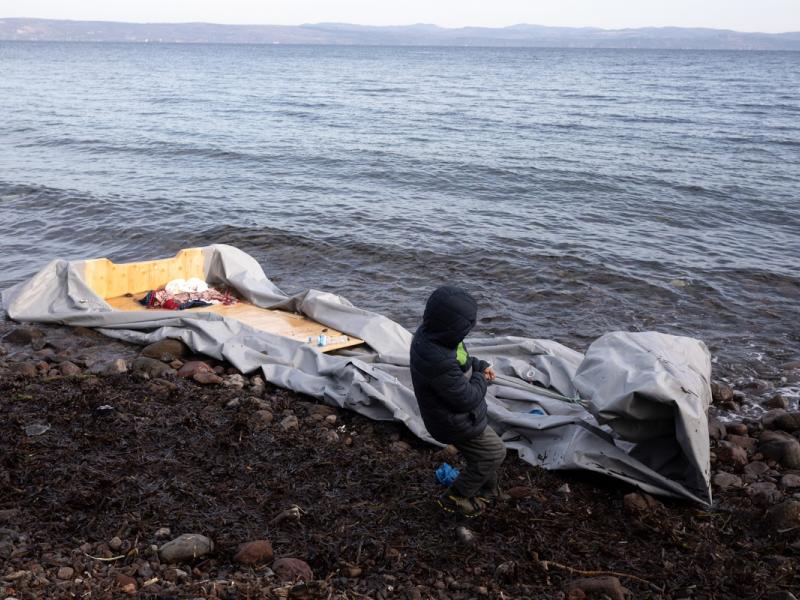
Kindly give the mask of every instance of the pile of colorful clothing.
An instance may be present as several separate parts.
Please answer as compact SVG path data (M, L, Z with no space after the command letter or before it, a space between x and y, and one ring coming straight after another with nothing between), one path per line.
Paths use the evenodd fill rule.
M148 308L170 310L182 310L190 308L217 305L215 304L232 305L238 302L228 289L223 292L208 286L206 282L197 278L191 278L187 280L176 279L169 282L161 289L151 291L138 302Z

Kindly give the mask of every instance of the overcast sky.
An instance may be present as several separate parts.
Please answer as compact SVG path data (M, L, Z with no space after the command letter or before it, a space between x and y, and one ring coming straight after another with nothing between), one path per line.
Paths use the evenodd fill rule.
M84 20L109 20L143 22L180 22L195 21L250 24L295 24L325 22L342 22L373 25L398 25L424 22L450 27L471 25L497 27L522 23L558 26L590 26L608 28L655 26L709 27L768 32L800 31L800 0L399 0L194 0L190 2L181 0L30 0L20 1L0 0L0 17L31 17Z

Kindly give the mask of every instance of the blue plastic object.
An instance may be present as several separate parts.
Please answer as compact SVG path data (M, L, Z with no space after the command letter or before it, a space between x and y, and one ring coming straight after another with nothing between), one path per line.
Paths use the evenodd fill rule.
M451 486L459 475L460 471L447 463L444 463L436 469L435 474L436 479L439 484L447 487Z
M537 415L538 416L546 416L546 415L545 411L541 408L540 407L536 407L529 411L529 414Z

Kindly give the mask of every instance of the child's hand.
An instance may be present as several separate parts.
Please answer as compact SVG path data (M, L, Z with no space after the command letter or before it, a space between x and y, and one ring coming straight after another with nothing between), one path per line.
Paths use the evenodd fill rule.
M491 366L489 366L483 371L485 378L489 381L494 381L496 377L496 373L495 372Z

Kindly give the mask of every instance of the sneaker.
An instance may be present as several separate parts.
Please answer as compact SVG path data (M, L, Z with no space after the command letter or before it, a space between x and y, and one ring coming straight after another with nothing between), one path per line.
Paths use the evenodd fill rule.
M451 513L457 513L470 518L475 517L483 513L485 507L483 502L478 497L469 498L458 495L448 490L437 499L437 504L445 511Z
M499 503L500 502L505 502L511 499L511 496L504 492L498 485L494 487L480 490L477 495L480 500L487 504Z

